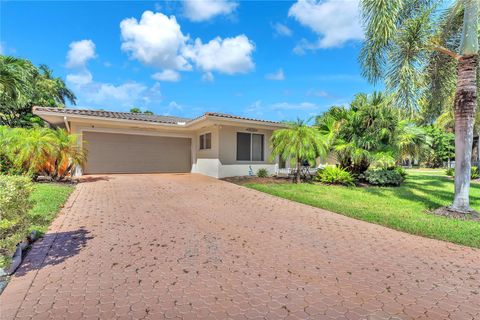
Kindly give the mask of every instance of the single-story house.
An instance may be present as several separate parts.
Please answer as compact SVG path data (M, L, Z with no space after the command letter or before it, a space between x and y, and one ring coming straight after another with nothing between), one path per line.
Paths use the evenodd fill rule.
M199 173L218 178L255 174L261 168L265 168L273 175L278 169L278 158L272 158L271 153L270 139L273 131L285 127L283 123L248 118L219 113L208 112L199 117L191 119L177 117L97 110L87 110L66 108L62 109L57 108L35 107L32 112L55 127L63 127L71 133L79 135L81 146L87 150L87 160L85 166L76 174L145 173L155 173L168 172L173 173L188 172Z

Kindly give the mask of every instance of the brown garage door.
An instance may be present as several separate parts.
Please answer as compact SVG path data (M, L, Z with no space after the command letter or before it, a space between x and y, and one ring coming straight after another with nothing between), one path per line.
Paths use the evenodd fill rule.
M188 138L164 137L141 135L89 132L83 132L84 145L88 152L87 162L85 170L86 174L107 173L144 173L167 172L190 172L191 166L191 140Z

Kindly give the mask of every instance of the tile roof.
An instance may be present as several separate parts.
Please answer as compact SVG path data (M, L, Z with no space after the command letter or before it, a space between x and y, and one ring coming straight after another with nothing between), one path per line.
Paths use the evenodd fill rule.
M179 122L187 122L192 119L172 116L151 115L140 113L122 112L98 110L77 109L67 108L58 108L38 107L34 107L34 111L46 112L50 112L61 113L67 115L72 115L89 116L105 118L128 120L141 121L159 123L176 124Z
M277 124L282 124L279 122L267 120L263 120L245 117L242 117L228 114L213 112L206 112L205 115L208 116L220 117L234 119L244 120L253 121L257 121L261 122Z
M150 115L141 113L121 112L111 111L82 109L62 108L40 107L34 107L34 111L43 112L50 112L59 114L98 117L103 118L127 120L141 121L157 123L173 124L177 124L180 122L188 123L194 120L204 117L216 117L260 122L264 123L281 124L280 122L266 120L262 120L238 116L222 113L212 112L208 112L194 119L180 117L170 116Z

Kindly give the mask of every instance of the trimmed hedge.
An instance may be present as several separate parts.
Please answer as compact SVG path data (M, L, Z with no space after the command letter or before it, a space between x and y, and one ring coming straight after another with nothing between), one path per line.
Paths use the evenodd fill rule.
M28 221L27 216L29 211L33 206L33 202L30 198L34 188L33 184L29 178L24 176L12 176L0 175L0 254L4 259L11 256L15 250L16 244L21 241L27 236L28 230Z

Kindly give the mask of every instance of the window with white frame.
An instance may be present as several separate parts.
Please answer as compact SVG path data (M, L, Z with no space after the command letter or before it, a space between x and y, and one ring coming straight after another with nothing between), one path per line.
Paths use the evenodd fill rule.
M211 149L211 133L206 133L199 136L199 148L200 150Z
M264 161L264 134L255 134L251 133L237 132L237 161Z

